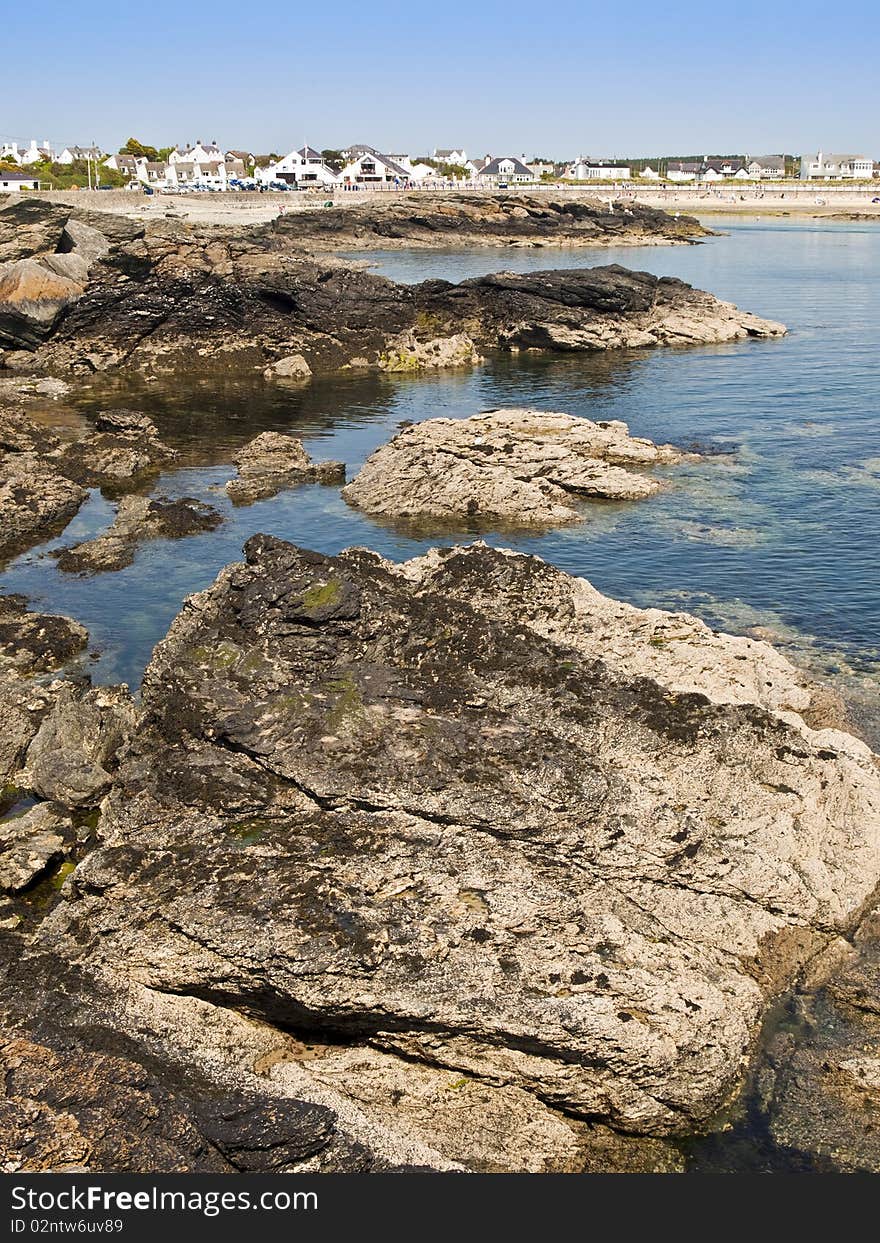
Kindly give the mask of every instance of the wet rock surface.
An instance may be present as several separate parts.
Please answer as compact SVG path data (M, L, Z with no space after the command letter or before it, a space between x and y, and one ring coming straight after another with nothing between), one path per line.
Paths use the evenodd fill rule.
M2 340L11 352L30 351L33 369L80 373L108 370L125 364L148 371L185 361L190 368L221 354L295 379L347 367L391 369L461 365L489 349L586 350L727 341L747 336L776 336L785 329L719 301L679 281L613 267L521 275L501 273L457 284L434 280L415 286L398 285L328 256L316 260L314 239L302 230L327 226L329 215L300 213L306 219L246 229L200 228L178 220L135 224L121 218L68 211L67 219L103 236L107 247L90 246L87 281L75 298L32 298L25 323L14 290L0 307L0 322L6 323ZM21 211L17 206L0 210L0 247L17 237ZM678 237L691 226L641 208L637 218ZM14 261L38 266L44 280L70 281L46 267L44 253ZM558 223L581 231L587 218L566 209L551 214ZM35 229L43 207L55 230L57 208L28 203L28 221ZM617 239L632 226L629 217L605 213ZM531 230L533 218L527 211L516 227ZM61 254L86 253L83 240Z
M673 464L688 456L673 448L630 436L625 423L600 423L555 412L512 409L484 413L467 419L432 419L410 426L371 455L357 477L342 490L345 499L372 514L395 520L434 520L439 522L478 517L501 519L506 523L549 526L582 520L587 514L579 503L586 499L627 500L645 498L660 489L660 481L640 471L649 466Z
M228 481L225 486L230 499L237 505L245 505L274 496L281 491L305 483L340 484L345 482L345 464L334 461L314 462L298 438L278 432L264 432L241 448L232 458L238 472L237 477Z
M92 540L61 550L55 554L59 568L68 573L91 574L115 571L130 565L140 544L157 539L180 539L214 529L222 523L222 516L211 506L192 497L174 498L129 495L121 499L113 522L106 532Z
M805 961L854 924L880 874L880 775L867 747L837 730L811 730L788 699L781 657L775 685L758 697L742 677L726 690L701 641L678 640L675 661L624 625L623 645L642 646L651 674L630 672L594 651L588 588L532 558L476 546L395 567L364 551L328 559L261 536L247 546L248 564L224 570L214 588L191 599L146 671L141 718L103 808L102 846L83 861L39 933L37 950L113 987L161 1009L167 1040L186 1038L208 1059L206 1024L258 1023L312 1049L308 1059L282 1044L272 1082L330 1082L350 1104L365 1061L387 1085L402 1066L447 1074L465 1090L514 1092L492 1104L533 1120L531 1159L546 1169L581 1160L590 1140L577 1118L656 1137L701 1130L736 1089L769 1000L790 984ZM427 1142L430 1086L412 1095L407 1126ZM431 1147L449 1157L465 1152L452 1121L435 1121ZM731 666L748 640L728 640ZM596 605L596 626L608 625L608 610Z
M0 462L0 557L8 557L34 543L43 541L58 533L77 512L88 494L84 488L61 473L54 464L37 452L6 453Z

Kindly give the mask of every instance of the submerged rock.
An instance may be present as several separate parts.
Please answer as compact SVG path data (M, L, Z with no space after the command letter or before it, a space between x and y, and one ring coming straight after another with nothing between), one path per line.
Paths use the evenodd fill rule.
M120 501L114 521L106 532L92 540L61 550L55 554L59 568L66 572L88 574L116 571L131 564L138 546L144 542L157 539L179 539L214 529L223 522L220 513L210 505L190 497L170 499L130 495Z
M370 513L394 519L451 520L476 517L500 518L509 524L553 525L581 520L586 515L578 502L588 498L621 500L647 497L661 488L657 480L636 471L649 465L679 463L686 455L668 445L657 446L647 439L630 437L626 425L618 421L597 423L565 414L524 409L490 411L467 419L436 418L409 426L371 455L356 478L342 490L345 499Z
M850 944L843 941L832 948L834 957L826 969L827 981L819 990L794 998L795 1022L778 1030L770 1044L765 1082L770 1132L778 1144L813 1156L819 1166L838 1172L880 1172L880 1015L880 909L874 906Z
M190 599L146 670L142 715L102 812L103 845L78 866L71 893L42 924L36 949L117 990L119 1015L161 1006L164 1047L185 1042L219 1065L243 1044L205 1032L205 1025L258 1021L313 1049L287 1084L334 1082L337 1092L392 1125L360 1083L355 1055L341 1068L338 1046L379 1055L382 1080L445 1070L464 1092L518 1092L515 1117L536 1121L531 1161L578 1160L588 1139L573 1117L653 1137L698 1131L735 1092L769 1001L793 980L802 964L852 924L880 878L880 773L868 748L844 733L805 725L802 681L781 657L746 667L766 646L716 635L695 621L622 607L619 626L603 596L536 559L483 547L437 553L397 567L364 550L326 558L264 536L247 544L247 563L224 569L213 588ZM425 1108L427 1081L402 1123L448 1159L466 1147L450 1113ZM554 1118L573 1128L563 1144Z
M306 483L337 484L345 482L345 464L337 461L314 462L299 439L279 432L264 432L238 450L232 459L238 470L238 477L226 482L226 491L235 505L245 505L274 496L280 491Z

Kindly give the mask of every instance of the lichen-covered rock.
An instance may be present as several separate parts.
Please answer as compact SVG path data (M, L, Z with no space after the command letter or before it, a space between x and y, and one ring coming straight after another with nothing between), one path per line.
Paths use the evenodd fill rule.
M114 521L106 532L92 540L59 551L55 554L59 568L69 573L92 574L119 570L132 563L136 550L141 543L157 539L179 539L214 529L222 523L222 517L215 508L194 498L154 498L138 495L128 495L120 501Z
M644 498L659 490L659 481L639 471L650 465L679 463L685 455L668 445L658 446L648 440L629 436L626 424L616 421L597 423L565 414L524 409L505 409L463 419L437 418L411 425L371 455L356 478L342 490L344 498L368 512L388 518L445 521L480 517L500 519L509 524L553 525L577 521L586 516L580 501L591 498L619 500Z
M22 813L0 821L0 891L9 894L17 894L27 889L43 876L52 865L60 861L63 856L65 843L65 831L70 829L70 822L59 810L42 802Z
M69 683L62 686L51 708L46 714L27 750L25 767L18 779L19 784L45 799L55 801L66 807L95 806L109 789L118 751L134 724L135 714L130 695L125 687L101 687L84 689Z
M345 464L334 461L314 462L298 438L278 432L264 432L237 451L233 458L239 476L226 482L226 491L235 505L245 505L274 496L280 491L306 483L339 484L345 481Z
M464 333L456 333L451 335L420 340L413 331L390 340L385 351L379 359L379 369L388 372L413 372L475 365L483 361L471 337Z
M744 678L725 695L699 635L691 650L690 690L679 690L689 646L682 636L676 659L633 672L595 649L585 596L537 559L480 547L427 556L398 568L363 550L327 558L263 536L248 543L246 564L224 569L213 588L190 599L146 670L142 715L102 814L103 846L79 864L71 893L40 926L39 950L117 987L187 997L275 1025L302 1041L365 1047L465 1079L515 1088L539 1106L636 1134L678 1134L702 1128L736 1089L769 1000L792 981L803 963L854 922L880 877L880 773L868 748L839 730L811 730L797 711L749 691ZM747 654L733 639L724 660Z

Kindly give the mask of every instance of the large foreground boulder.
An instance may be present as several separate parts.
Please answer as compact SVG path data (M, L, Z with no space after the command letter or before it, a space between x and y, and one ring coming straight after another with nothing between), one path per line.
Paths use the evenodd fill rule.
M660 482L642 472L647 466L680 462L685 455L669 445L657 446L648 440L630 436L626 424L616 421L598 423L561 413L524 409L507 409L483 413L467 419L437 418L411 425L371 455L357 477L343 491L344 498L370 513L393 519L426 519L438 521L484 517L504 520L508 524L556 525L580 520L586 515L578 502L587 499L627 500L646 497L660 489Z
M537 559L478 546L439 553L397 567L362 549L327 558L261 535L247 544L247 558L186 604L146 671L141 719L102 810L103 845L78 866L33 950L116 991L116 1021L210 1061L240 1066L258 1025L268 1063L291 1084L320 1083L431 1142L441 1153L478 1164L443 1094L474 1092L508 1137L507 1168L571 1168L583 1139L578 1118L645 1135L685 1134L705 1127L737 1088L770 999L790 984L803 964L854 923L880 878L880 773L868 748L845 733L806 725L811 692L789 664L763 644L715 635L695 619L621 608ZM531 1127L528 1158L516 1147Z

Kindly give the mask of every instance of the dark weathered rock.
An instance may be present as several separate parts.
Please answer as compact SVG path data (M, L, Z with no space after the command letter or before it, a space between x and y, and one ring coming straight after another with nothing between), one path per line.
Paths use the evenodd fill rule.
M194 498L152 498L131 494L120 501L114 521L106 532L92 540L61 550L55 554L59 568L66 572L88 574L116 571L131 564L138 546L144 542L159 539L179 539L214 529L223 521L219 512L211 506Z
M84 649L88 641L88 632L78 622L62 615L50 615L33 612L29 609L25 598L19 595L0 596L0 660L23 673L45 672L63 665Z
M227 482L226 490L235 505L247 505L257 500L272 497L281 491L305 483L341 484L345 482L345 464L334 461L314 462L298 438L275 432L264 432L235 453L233 461L238 470L238 477Z
M330 249L389 249L397 247L440 247L454 245L519 246L589 246L689 242L711 234L692 216L676 216L639 204L615 203L612 207L596 198L560 199L545 195L518 194L433 196L423 193L389 196L389 201L375 201L283 216L272 223L271 229L301 245Z
M398 370L472 361L487 349L587 350L733 340L746 335L776 335L784 329L674 281L615 267L516 275L503 273L455 285L436 280L417 286L398 285L329 257L316 261L309 229L324 229L320 213L301 213L296 225L245 229L200 228L178 221L153 222L136 230L114 232L116 218L89 216L86 223L108 239L111 248L100 259L81 249L90 264L84 292L51 316L51 338L39 346L35 327L26 340L6 340L33 350L34 367L89 371L132 365L149 370L185 356L191 367L210 355L236 355L272 372L295 361L298 375L355 367ZM631 228L644 239L641 223L658 237L679 237L692 226L646 210L631 218L589 208L543 204L539 210L497 208L522 231L542 230L552 218L557 241L573 236L618 237ZM47 279L61 280L40 257L33 259Z
M617 623L639 674L617 662L613 627L606 661L596 633L609 624L610 601L538 560L482 547L431 555L397 568L362 550L331 559L258 536L247 547L248 563L226 569L211 590L192 598L155 654L144 681L143 714L102 813L103 846L83 861L39 935L40 950L137 996L128 1003L142 1021L147 994L166 1036L209 1058L213 1047L240 1048L235 1010L315 1046L302 1072L294 1050L279 1059L287 1083L332 1083L342 1095L359 1100L363 1060L387 1088L401 1072L446 1072L464 1090L504 1084L506 1116L537 1127L530 1160L575 1162L587 1139L575 1128L562 1140L557 1111L637 1134L685 1133L704 1127L737 1086L767 1005L809 959L854 922L880 876L880 776L868 748L837 730L811 730L786 700L800 685L778 657L775 678L744 679L740 657L763 646L714 635L719 660L706 662L711 631L689 618L673 659L654 643L656 612ZM450 1112L428 1111L411 1087L408 1122L448 1158L467 1148Z

